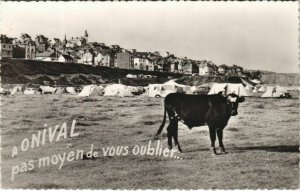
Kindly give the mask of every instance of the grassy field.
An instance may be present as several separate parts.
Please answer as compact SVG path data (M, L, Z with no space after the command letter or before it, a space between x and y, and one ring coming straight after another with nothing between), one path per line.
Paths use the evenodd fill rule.
M146 145L153 137L163 118L163 99L142 97L128 98L101 97L93 98L79 98L75 96L39 95L17 95L13 96L1 97L1 124L2 150L1 154L2 182L2 188L81 188L144 189L248 189L299 189L299 157L298 153L299 139L299 104L298 99L271 99L249 98L239 106L239 115L231 118L228 125L224 131L224 143L229 154L212 156L209 150L210 144L207 125L190 130L180 123L179 139L184 153L174 153L183 159L158 156L136 156L129 152L128 156L103 156L101 148L111 146L129 146L130 150L135 145ZM19 146L24 138L30 138L32 134L44 129L45 122L49 126L61 125L66 121L69 129L73 119L77 119L76 130L80 136L65 139L29 150L25 152L19 151L18 155L12 158L12 146ZM93 143L95 151L99 152L99 157L91 159L86 158L64 163L60 171L57 164L46 167L38 168L15 175L15 180L11 181L12 167L26 161L33 160L35 164L42 157L82 149L87 151ZM166 148L166 128L160 141Z

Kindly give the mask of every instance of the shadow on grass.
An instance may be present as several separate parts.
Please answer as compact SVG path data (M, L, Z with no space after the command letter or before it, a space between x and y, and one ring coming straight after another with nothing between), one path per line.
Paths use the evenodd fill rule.
M295 153L299 152L299 146L297 145L280 145L276 146L261 146L243 147L238 147L232 149L234 150L245 151L261 151L274 152L291 153Z

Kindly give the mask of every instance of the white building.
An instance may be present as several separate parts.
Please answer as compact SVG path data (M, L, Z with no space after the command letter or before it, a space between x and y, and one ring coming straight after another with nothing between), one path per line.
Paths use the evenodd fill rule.
M199 67L199 75L202 76L209 76L211 72L211 70L208 64L206 63L201 63Z
M134 57L134 61L133 59L134 65L134 69L140 70L153 71L154 71L154 65L152 61L147 58Z
M94 65L95 55L93 51L89 50L87 51L82 55L81 59L83 64L90 65Z
M110 67L111 58L109 54L103 54L100 52L98 52L95 57L95 65L100 66L105 66Z

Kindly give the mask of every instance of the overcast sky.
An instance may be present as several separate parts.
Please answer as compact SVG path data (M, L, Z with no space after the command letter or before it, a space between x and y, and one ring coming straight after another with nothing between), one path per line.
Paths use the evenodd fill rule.
M77 2L1 2L1 33L13 37L19 37L21 33L29 33L33 38L37 34L43 34L48 37L57 37L63 39L65 33L68 39L73 36L81 36L87 28L89 35L89 41L103 42L109 45L116 44L129 49L135 48L141 51L167 51L177 56L200 60L204 59L211 60L218 65L224 64L231 65L236 64L248 69L256 69L280 72L298 72L298 2L197 2Z

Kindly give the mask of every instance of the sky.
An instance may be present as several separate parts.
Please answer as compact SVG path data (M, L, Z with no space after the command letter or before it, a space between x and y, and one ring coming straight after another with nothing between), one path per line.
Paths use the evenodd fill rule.
M219 65L223 64L230 65L236 64L246 69L263 70L288 73L298 73L298 2L204 2L199 1L195 2L0 2L0 33L13 37L19 37L21 33L27 33L34 38L38 33L50 38L54 37L63 39L65 34L69 38L83 35L86 29L89 34L89 41L103 42L109 45L117 44L124 48L142 51L152 51L169 52L179 57L186 57L197 60L210 60Z

